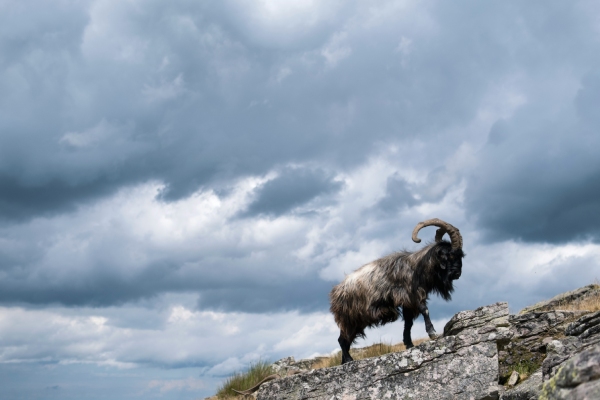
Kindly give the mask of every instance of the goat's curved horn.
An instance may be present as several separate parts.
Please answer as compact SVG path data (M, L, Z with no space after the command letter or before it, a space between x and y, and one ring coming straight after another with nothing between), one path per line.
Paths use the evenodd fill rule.
M436 230L435 241L436 242L441 242L443 238L443 237L447 232L444 228L440 228Z
M452 249L457 249L462 248L462 237L458 229L446 222L436 218L418 223L414 229L412 235L412 240L417 243L419 243L422 241L417 236L418 232L423 228L427 226L438 226L439 228L436 232L435 240L437 242L441 241L445 233L448 233L451 239Z
M257 391L263 383L276 379L280 378L281 377L277 374L273 374L266 377L254 386L248 389L243 391L239 391L235 389L231 389L236 393L245 395L249 395Z

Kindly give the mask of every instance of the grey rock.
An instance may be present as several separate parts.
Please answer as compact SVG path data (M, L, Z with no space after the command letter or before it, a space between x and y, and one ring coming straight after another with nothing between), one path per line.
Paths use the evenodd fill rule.
M464 311L455 314L444 327L444 336L456 335L468 329L478 329L480 334L489 331L493 331L498 327L507 327L509 314L508 303L504 302L500 302L491 305L480 307L474 310Z
M567 292L558 295L549 300L540 302L525 308L518 313L523 314L534 311L544 311L552 309L558 309L563 304L571 303L580 301L586 298L600 293L600 285L592 284Z
M509 387L513 387L514 386L518 383L519 379L519 373L515 371L513 371L508 380L507 384Z
M581 341L575 337L566 337L558 340L554 340L547 345L547 354L542 364L543 380L545 381L554 376L559 367L566 361L580 351L581 351L582 345Z
M588 314L582 317L568 326L565 332L566 336L579 336L585 338L593 335L600 332L600 311Z
M555 376L544 383L540 396L540 400L569 399L600 399L600 344L587 349L576 355L566 362L558 371Z
M533 371L539 368L546 358L547 346L551 343L553 337L563 336L565 330L570 323L581 317L582 311L546 311L544 312L532 312L521 315L510 315L509 320L510 341L499 342L500 382L506 382L512 371L518 367Z
M507 340L508 328L492 330L484 329L476 329L488 325L476 323L470 327L465 323L461 333L425 343L405 351L352 362L336 367L315 370L265 383L258 392L257 399L261 400L280 399L313 399L344 400L381 398L392 399L466 399L493 400L499 398L497 340ZM477 318L469 318L473 321L493 321L498 317L490 318L483 315ZM499 307L490 307L486 308L495 314Z
M510 315L509 322L516 338L526 338L536 336L545 338L554 335L562 334L569 323L589 312L583 311L560 311L533 312L517 315Z
M500 400L537 400L540 392L542 388L542 373L541 368L532 374L532 375L517 386L513 388L508 390L500 396Z
M315 357L317 358L307 359L303 359L298 361L291 364L291 368L292 367L296 368L301 371L305 370L307 371L313 368L315 364L316 364L323 358L329 358L327 357Z
M569 336L550 342L547 346L547 355L542 364L543 376L543 380L545 381L554 376L557 370L567 362L573 356L595 345L600 343L600 332L598 322L599 311L595 313L590 313L581 317L574 322L568 325L564 333Z
M297 373L303 370L309 368L300 368L300 366L304 366L302 364L298 365L293 356L291 356L279 360L273 363L272 366L274 373L275 373L281 376L286 376L292 373Z
M310 371L318 360L314 359L296 361L291 357L277 361L274 366L282 378L265 383L256 394L258 400L285 399L365 399L378 398L401 399L476 399L528 400L565 398L570 399L600 399L600 355L600 312L553 310L561 304L580 300L600 292L600 285L590 285L527 308L518 315L509 315L507 303L498 303L458 313L444 326L444 337L424 343L410 350L352 362L341 366ZM498 381L506 383L507 387L498 385ZM516 377L526 378L518 383ZM527 372L536 370L528 378Z
M291 364L295 363L295 358L292 356L284 358L283 358L277 361L272 364L272 367L275 373L279 373L287 369Z

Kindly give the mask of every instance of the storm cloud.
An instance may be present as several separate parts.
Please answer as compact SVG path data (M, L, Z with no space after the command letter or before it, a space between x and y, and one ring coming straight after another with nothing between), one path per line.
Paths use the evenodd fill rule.
M98 0L53 2L0 0L0 368L4 377L0 397L43 397L55 392L66 398L97 392L97 398L174 398L213 394L219 379L257 359L324 354L336 349L336 327L327 309L329 289L358 266L396 250L419 248L409 239L413 226L426 218L439 217L460 228L468 255L452 303L433 298L429 307L438 327L455 312L509 299L512 310L600 278L600 162L596 153L600 146L600 75L599 4L593 1L472 2L360 1L219 1ZM394 324L368 335L369 340L400 341L399 329ZM425 228L420 237L432 241L435 228ZM134 381L124 378L123 370L139 373ZM39 384L29 390L29 375ZM87 383L75 389L73 378ZM90 378L102 375L102 385Z
M251 216L263 214L278 216L286 213L297 207L306 203L312 200L316 197L326 195L341 189L342 183L334 181L324 170L316 170L286 169L279 175L273 179L268 181L256 189L256 199L250 203L247 210L242 214L246 216Z
M526 105L511 118L497 121L490 129L488 140L471 175L466 194L467 206L474 212L481 227L490 241L518 239L530 242L544 242L557 243L581 240L600 241L600 162L597 156L597 150L600 146L597 117L589 112L589 107L600 107L599 85L597 77L588 73L568 91L563 88L543 89L553 95L547 101L556 109L555 113L542 119L536 105Z

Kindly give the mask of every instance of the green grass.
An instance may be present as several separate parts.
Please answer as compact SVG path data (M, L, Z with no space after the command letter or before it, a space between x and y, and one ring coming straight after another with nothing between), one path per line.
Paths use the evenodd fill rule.
M245 390L253 386L269 375L274 373L271 363L260 360L251 364L245 372L238 372L227 378L223 384L218 389L216 396L220 399L225 399L230 397L241 396L230 389Z
M539 368L540 365L528 360L520 360L515 366L514 364L513 370L517 372L520 376L520 380L524 380Z

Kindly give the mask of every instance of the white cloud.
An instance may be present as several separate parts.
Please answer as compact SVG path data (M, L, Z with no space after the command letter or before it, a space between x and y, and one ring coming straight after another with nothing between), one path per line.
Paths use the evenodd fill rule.
M212 390L221 377L260 358L322 354L337 349L337 330L326 308L329 287L363 263L401 248L415 249L409 234L417 221L440 216L462 229L467 258L451 304L433 296L430 307L438 332L453 312L507 299L514 311L529 303L589 283L600 276L595 213L597 206L595 142L598 77L589 67L598 64L598 6L592 2L539 5L494 3L458 8L446 2L385 1L379 2L257 1L179 2L95 0L86 2L36 3L30 7L7 1L0 16L0 46L7 62L0 64L0 130L0 352L1 398L20 370L27 389L34 371L50 381L44 387L61 387L47 371L62 370L64 381L76 382L86 370L92 377L115 375L136 383L137 396L175 398L182 392ZM327 192L272 214L268 198L255 214L245 212L285 168L318 171L333 188ZM495 199L518 199L507 215L540 213L531 226L537 236L499 216ZM402 326L398 323L368 332L368 341L400 341ZM543 222L571 229L562 237L549 235ZM413 336L425 336L423 325L417 325ZM423 239L433 238L433 227L422 233ZM564 195L566 201L539 206Z

